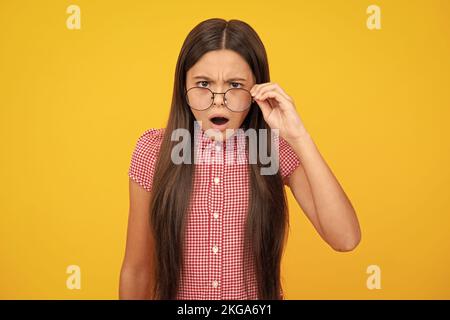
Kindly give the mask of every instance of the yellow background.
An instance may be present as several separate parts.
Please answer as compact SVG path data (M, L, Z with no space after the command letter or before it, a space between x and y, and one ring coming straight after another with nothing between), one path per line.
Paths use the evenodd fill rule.
M352 253L334 252L317 234L289 193L291 225L289 240L283 263L283 281L287 299L333 298L378 299L411 298L450 298L450 199L449 195L450 19L450 1L365 1L361 0L323 1L235 1L219 2L177 1L10 1L0 0L0 136L1 140L0 201L0 299L117 299L120 268L124 251L128 210L128 167L132 151L139 135L148 128L165 126L171 99L175 64L184 38L195 25L205 19L214 17L242 19L253 26L264 42L268 53L272 80L280 84L295 101L299 113L321 152L344 188L358 213L364 235L359 247ZM81 267L81 290L66 289L66 267L73 264ZM381 6L381 30L368 30L366 9L371 3ZM66 9L72 3L81 7L81 30L68 30ZM373 264L381 267L381 290L368 290L366 268Z

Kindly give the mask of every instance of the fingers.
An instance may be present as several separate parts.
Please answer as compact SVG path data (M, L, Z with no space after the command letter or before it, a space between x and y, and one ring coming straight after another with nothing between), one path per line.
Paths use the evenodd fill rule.
M293 99L276 83L268 82L267 83L259 84L254 85L252 89L250 91L252 95L252 96L257 97L265 92L269 90L273 90L280 93L284 98L292 103L293 103Z
M272 107L269 103L268 101L259 100L255 100L259 106L263 114L264 119L266 119L266 122L269 116L272 111Z
M255 98L256 102L259 104L260 100L261 101L267 102L265 100L268 98L276 99L275 100L278 104L279 108L282 110L287 110L289 105L293 103L288 100L281 94L277 91L274 90L270 91L266 90L265 92L258 94Z

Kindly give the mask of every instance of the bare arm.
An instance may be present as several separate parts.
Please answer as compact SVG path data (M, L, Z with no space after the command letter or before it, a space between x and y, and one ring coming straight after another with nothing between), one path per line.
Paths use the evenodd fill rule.
M354 209L342 188L316 147L314 142L307 131L296 109L294 100L276 83L269 82L254 85L251 90L251 94L260 107L265 120L272 129L278 129L280 134L290 145L300 159L301 165L289 176L288 183L297 201L322 237L332 248L338 251L349 251L355 248L360 241L361 234L358 220Z
M295 170L289 178L288 183L297 201L322 238L334 249L338 251L349 251L354 249L358 244L360 240L361 234L358 220L354 209L342 188L323 158L322 157L309 134L305 131L300 139L290 141L291 146L301 160L302 164Z
M149 217L150 193L129 177L129 190L130 202L127 234L126 249L120 275L119 294L119 299L152 299L151 290L154 282L153 275L154 259L153 255L154 251L154 244L152 235L150 231Z

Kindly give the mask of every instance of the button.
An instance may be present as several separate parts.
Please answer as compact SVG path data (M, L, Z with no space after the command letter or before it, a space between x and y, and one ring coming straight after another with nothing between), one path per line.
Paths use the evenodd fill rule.
M221 150L221 146L219 145L215 145L215 149L216 151L220 151Z
M215 219L217 219L219 215L216 211L213 216L214 216Z
M216 246L214 246L213 249L214 254L217 254L218 250L218 247Z
M217 177L214 178L214 183L217 184L219 183L220 179Z
M212 283L212 286L215 288L219 287L218 286L218 281L214 280Z

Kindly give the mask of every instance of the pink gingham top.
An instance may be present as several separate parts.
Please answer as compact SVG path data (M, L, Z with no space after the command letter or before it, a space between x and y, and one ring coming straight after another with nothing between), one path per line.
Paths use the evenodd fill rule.
M242 150L239 146L245 145L245 137L240 134L234 134L227 139L227 143L212 140L201 129L195 134L199 142L195 147L198 154L210 154L210 162L195 164L192 196L187 215L184 258L185 264L182 270L177 299L221 299L225 300L258 299L257 283L249 247L244 247L244 231L247 212L249 191L248 163L238 161L238 150ZM165 129L149 129L140 136L133 152L128 175L146 190L151 191L155 165ZM279 136L279 169L285 185L288 177L301 162L287 142ZM235 155L235 161L226 161L231 152ZM246 159L249 153L244 152ZM228 145L228 141L235 144Z

